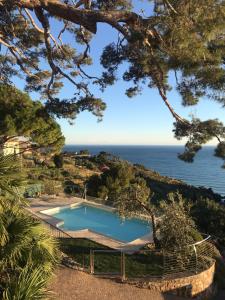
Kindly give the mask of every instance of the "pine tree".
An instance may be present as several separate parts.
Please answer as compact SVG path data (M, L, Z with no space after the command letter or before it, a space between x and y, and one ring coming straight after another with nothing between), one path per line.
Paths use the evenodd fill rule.
M39 92L46 100L45 109L59 117L74 118L78 113L84 110L90 111L101 119L105 108L104 101L92 94L90 88L93 83L103 90L109 85L115 84L118 68L122 65L126 67L122 77L124 81L130 82L130 87L126 90L126 95L131 97L141 92L144 85L158 90L160 97L171 113L175 120L175 137L179 139L186 137L188 140L185 147L185 152L178 157L190 163L205 143L214 138L218 140L217 156L225 160L225 149L224 145L225 129L223 124L218 119L203 121L195 118L188 120L177 114L171 105L167 95L170 88L168 81L168 75L173 74L176 81L175 87L180 94L183 106L195 105L204 97L225 105L224 87L225 83L224 59L225 55L224 45L225 13L225 0L148 0L142 1L143 9L136 13L135 1L129 0L95 0L91 1L59 0L40 0L34 1L0 0L0 42L1 46L0 63L0 80L7 83L15 76L23 76L26 82L26 90ZM102 74L89 74L87 68L92 62L90 49L92 37L97 33L97 26L100 22L109 25L118 32L118 40L114 40L103 49L100 62L103 68ZM70 98L60 98L59 93L66 79L74 88L74 96ZM54 24L62 27L59 33L54 37L51 30ZM70 44L63 43L63 37L66 33L71 37ZM84 50L80 52L81 45Z
M64 144L64 139L60 127L55 120L45 109L41 102L37 101L32 101L28 94L20 91L12 86L0 84L0 144L2 144L17 136L23 136L31 140L31 149L48 148L54 153L59 153Z

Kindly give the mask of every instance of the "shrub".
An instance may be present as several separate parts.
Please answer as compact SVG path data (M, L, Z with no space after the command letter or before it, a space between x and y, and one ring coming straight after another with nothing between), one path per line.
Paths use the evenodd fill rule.
M64 161L63 160L63 155L61 154L57 155L55 155L53 159L54 163L57 168L62 168L63 166Z

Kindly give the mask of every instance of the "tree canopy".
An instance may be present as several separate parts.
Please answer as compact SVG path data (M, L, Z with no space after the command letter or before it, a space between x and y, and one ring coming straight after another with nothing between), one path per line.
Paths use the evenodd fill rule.
M159 224L160 236L161 247L164 249L169 251L174 250L180 250L192 244L197 241L202 239L201 235L200 235L194 222L189 215L181 196L179 195L181 199L174 199L174 194L169 195L170 201L168 202L161 203L162 213Z
M88 185L88 191L91 195L96 196L96 195L101 198L106 199L110 202L114 202L117 198L118 194L123 190L121 189L128 187L131 183L131 181L135 179L135 175L131 165L126 162L116 162L100 176L96 174L90 177L87 183Z
M224 106L225 102L225 95L224 91L225 79L224 59L225 55L224 43L225 39L224 31L225 25L225 0L148 0L142 1L143 8L136 12L135 1L129 0L91 0L29 0L25 1L11 0L0 0L0 42L1 46L0 63L1 72L0 81L9 82L15 75L23 76L26 82L26 90L39 92L46 99L45 106L46 110L60 117L74 118L76 114L84 110L90 111L100 118L105 108L104 100L97 97L92 93L90 87L94 84L103 90L109 85L113 85L119 76L119 67L124 65L122 79L130 83L130 87L126 91L126 95L131 97L141 92L144 85L157 89L160 97L175 119L174 127L175 137L179 139L186 137L187 141L184 153L178 156L188 162L192 162L196 153L200 150L202 145L214 138L218 139L218 145L215 155L225 160L225 127L218 119L202 121L196 118L187 120L176 113L168 98L168 91L172 88L168 81L169 74L174 75L176 81L174 88L180 93L181 101L184 106L196 105L203 98L215 101ZM100 22L109 25L118 32L118 39L114 40L102 50L100 62L103 68L102 74L89 74L87 66L92 63L91 42L94 35L98 33L97 26ZM74 96L70 98L64 96L60 97L59 92L67 79L74 87ZM63 43L63 38L66 34L70 36L70 44ZM53 36L52 27L56 28L56 23L60 29Z
M51 149L52 152L59 152L64 144L64 139L60 127L51 115L47 113L40 101L32 101L28 94L24 93L13 87L5 84L6 85L0 84L0 132L1 144L14 137L23 136L30 139L34 144L33 149L43 147Z

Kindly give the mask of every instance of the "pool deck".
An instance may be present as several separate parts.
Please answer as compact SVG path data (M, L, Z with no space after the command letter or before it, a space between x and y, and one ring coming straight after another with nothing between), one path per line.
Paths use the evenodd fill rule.
M85 200L81 198L75 197L65 197L64 195L55 197L43 196L39 198L29 198L30 206L26 209L44 221L56 227L63 223L63 221L52 216L51 213L59 211L59 209L69 207L73 207L80 204L85 203L91 206L98 207L105 210L111 211L115 211L115 209L108 206ZM84 230L70 231L65 230L64 232L75 238L85 238L101 244L108 247L116 250L127 251L138 251L142 247L148 243L153 241L152 235L151 233L147 235L141 237L128 243L125 243L108 237L92 230L86 229L82 229Z

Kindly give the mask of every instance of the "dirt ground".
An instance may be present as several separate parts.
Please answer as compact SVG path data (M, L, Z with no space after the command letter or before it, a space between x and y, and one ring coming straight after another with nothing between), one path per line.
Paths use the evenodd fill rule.
M81 300L184 300L184 298L177 297L170 295L164 295L159 292L147 290L148 289L141 289L131 285L126 284L118 283L112 280L99 278L85 273L64 267L58 268L52 281L50 285L50 288L53 293L51 297L55 300L70 300L74 299Z

